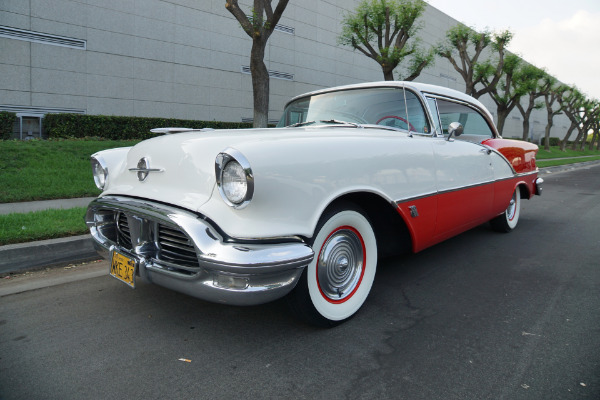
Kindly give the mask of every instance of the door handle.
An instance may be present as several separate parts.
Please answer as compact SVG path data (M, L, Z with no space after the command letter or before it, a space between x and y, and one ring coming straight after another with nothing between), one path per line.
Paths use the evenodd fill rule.
M480 152L488 154L488 155L492 153L491 149L486 148L482 148L481 150L480 148Z

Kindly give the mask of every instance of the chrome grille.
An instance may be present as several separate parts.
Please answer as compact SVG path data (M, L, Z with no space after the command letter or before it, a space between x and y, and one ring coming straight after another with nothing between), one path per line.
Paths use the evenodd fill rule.
M195 268L199 267L196 251L190 239L182 232L177 228L161 224L158 224L158 235L157 242L159 247L156 259L162 261L166 261L175 264Z
M195 273L200 269L195 247L191 240L177 225L164 224L158 221L140 217L127 212L105 209L104 213L111 214L111 224L104 227L101 234L123 250L129 250L161 264L164 268L188 275ZM134 250L133 243L137 243Z
M131 235L128 221L127 217L123 212L119 212L116 219L117 221L117 236L119 245L127 249L132 249Z

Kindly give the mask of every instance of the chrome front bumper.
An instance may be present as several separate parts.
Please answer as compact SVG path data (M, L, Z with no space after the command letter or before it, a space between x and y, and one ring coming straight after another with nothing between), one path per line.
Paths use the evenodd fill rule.
M210 223L197 214L151 201L115 196L108 196L94 200L89 206L86 215L86 222L98 251L103 257L110 259L112 251L116 250L132 256L137 262L139 276L145 281L157 284L189 295L210 301L238 305L251 305L265 303L284 296L294 288L305 266L311 262L314 256L312 249L302 242L280 243L260 243L244 244L227 242Z

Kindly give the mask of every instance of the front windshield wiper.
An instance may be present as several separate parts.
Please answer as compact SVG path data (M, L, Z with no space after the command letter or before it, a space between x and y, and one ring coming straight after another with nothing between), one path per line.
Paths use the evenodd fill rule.
M306 122L301 122L295 123L291 125L286 126L288 127L299 127L316 123L316 121L304 121Z
M349 125L358 128L362 128L362 125L356 123L338 120L332 119L330 120L320 120L319 122L325 123L338 124L345 125Z
M358 128L362 128L362 125L356 123L338 120L332 119L330 120L319 120L320 123L334 124L345 125L349 125ZM299 122L288 126L286 127L299 127L314 124L317 122L315 121L307 121L303 122Z

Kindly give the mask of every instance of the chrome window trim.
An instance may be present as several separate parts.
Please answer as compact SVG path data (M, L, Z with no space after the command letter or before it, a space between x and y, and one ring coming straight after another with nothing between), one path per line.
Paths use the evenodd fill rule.
M441 131L441 119L439 115L439 110L437 106L437 98L434 97L428 94L424 94L425 100L426 105L432 119L434 119L432 126L435 131L435 137L443 137L443 130L442 132L438 132L438 127L439 125ZM429 102L429 98L435 102L435 113L431 110ZM437 124L435 123L437 120Z
M233 148L227 148L217 155L215 162L215 169L216 181L219 192L224 202L233 208L239 210L247 207L253 198L254 190L254 176L249 162L241 152ZM224 168L231 161L235 161L241 165L244 170L246 176L247 188L246 194L243 200L237 204L230 201L225 194L222 185L222 176Z

